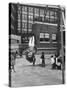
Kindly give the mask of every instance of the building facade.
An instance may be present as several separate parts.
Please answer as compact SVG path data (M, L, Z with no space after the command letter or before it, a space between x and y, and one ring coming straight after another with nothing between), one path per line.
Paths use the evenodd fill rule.
M29 39L29 36L33 33L34 33L36 37L37 47L39 49L44 50L49 53L53 53L51 52L55 53L59 50L61 45L60 44L61 37L60 34L60 27L61 15L59 6L42 5L32 5L28 4L30 5L26 4L28 5L24 4L22 4L16 3L18 4L11 3L9 4L10 10L10 34L13 34L21 37L21 42L22 44L27 43L28 43Z

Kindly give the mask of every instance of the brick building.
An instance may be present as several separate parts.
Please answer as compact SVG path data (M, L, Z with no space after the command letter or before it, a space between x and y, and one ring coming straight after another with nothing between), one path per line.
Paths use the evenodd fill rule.
M32 33L34 33L36 38L37 48L39 50L45 50L45 53L57 53L55 52L59 51L61 44L60 46L61 40L60 26L61 18L61 11L59 7L59 6L43 5L35 5L27 4L23 4L15 3L17 4L11 3L9 5L10 22L9 20L10 27L9 27L10 29L9 34L16 35L21 37L21 43L26 45L27 43L28 45L29 37Z

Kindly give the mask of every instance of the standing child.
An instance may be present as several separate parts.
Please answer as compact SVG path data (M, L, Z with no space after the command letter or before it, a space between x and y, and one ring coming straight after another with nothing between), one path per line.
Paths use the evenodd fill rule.
M41 56L42 62L42 67L45 67L45 60L44 53L43 51Z
M53 55L52 54L51 59L52 69L55 69L55 60Z

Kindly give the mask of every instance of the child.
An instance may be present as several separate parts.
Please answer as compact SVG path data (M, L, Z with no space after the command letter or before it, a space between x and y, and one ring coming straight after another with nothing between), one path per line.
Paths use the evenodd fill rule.
M43 51L41 56L42 62L42 67L45 67L45 60L44 53Z
M56 64L55 66L55 60L53 55L52 54L51 59L52 69L55 69Z
M62 62L61 61L61 57L59 55L56 59L56 65L58 70L61 70L61 66Z

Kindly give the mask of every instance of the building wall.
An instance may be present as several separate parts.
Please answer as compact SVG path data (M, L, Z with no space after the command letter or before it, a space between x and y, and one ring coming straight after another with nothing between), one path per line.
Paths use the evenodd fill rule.
M12 20L11 19L11 23L13 22L14 24L11 25L15 25L12 27L16 27L12 29L16 31L15 32L14 34L20 35L22 39L21 40L22 43L28 43L29 39L28 38L31 34L33 32L35 33L36 39L36 43L39 49L40 48L57 48L58 45L57 44L58 41L57 40L53 41L52 40L52 34L56 34L56 39L58 38L57 34L58 36L59 25L60 21L59 23L59 16L60 18L58 11L59 13L59 9L57 8L48 7L48 8L44 6L40 6L36 5L38 6L32 5L19 4L17 3L18 4L11 3L11 7L12 9L11 13L14 18L15 18L15 22ZM44 40L40 40L40 36L41 34L39 33L44 33L44 37L49 37L48 39L50 40L46 41L45 42L45 38L42 39ZM15 9L16 14L15 12L15 17L13 12L14 11ZM38 24L35 23L41 23L43 24ZM55 35L53 36L54 38L55 40ZM36 25L34 27L34 24L36 24ZM14 10L13 9L14 7ZM49 34L46 34L47 33Z
M57 45L58 42L57 41L58 36L57 38L58 31L57 26L54 26L42 24L34 24L32 28L33 32L35 35L36 43L38 46L39 47L44 47L42 48L46 47L44 48L52 47L50 48L55 47L56 49ZM40 33L44 33L44 36L43 41L40 41ZM50 35L46 37L48 37L48 38L47 42L45 39L45 35L46 33ZM54 34L57 35L53 37L57 40L53 40L52 34L53 36ZM42 36L43 36L43 35L42 34Z

